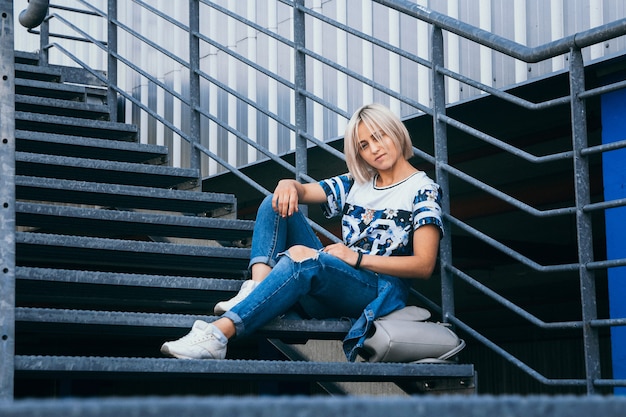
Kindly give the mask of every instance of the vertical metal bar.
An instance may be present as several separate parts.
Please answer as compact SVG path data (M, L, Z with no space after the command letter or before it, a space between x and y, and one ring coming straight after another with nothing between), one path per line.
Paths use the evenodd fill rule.
M14 389L15 315L15 88L14 23L13 0L0 0L0 23L1 27L0 34L0 400L12 400Z
M200 105L200 77L198 72L200 63L199 50L199 39L197 35L199 32L200 23L199 0L189 0L189 44L190 52L189 60L190 64L189 73L190 119L189 134L192 140L190 150L190 168L198 169L199 181L199 185L202 177L201 169L200 152L198 148L194 145L200 143L201 120L199 111Z
M109 84L107 95L107 99L111 121L118 121L117 92L110 86L116 86L118 82L117 60L115 56L118 51L118 45L117 26L115 22L117 19L117 0L108 0L108 7L107 32L107 48L108 52L107 59L107 76Z
M587 148L587 134L586 103L578 97L585 89L584 64L581 49L572 49L570 55L570 77L572 132L573 149L574 153L573 162L575 180L577 236L583 328L583 336L587 389L588 394L595 393L594 380L600 378L600 356L598 331L591 327L590 323L597 318L595 278L594 273L585 266L594 259L591 214L584 212L583 207L590 203L590 180L588 159L581 154L581 150Z
M294 76L295 80L295 104L296 144L295 155L296 179L300 181L303 174L307 174L307 141L302 133L306 133L307 129L306 98L300 91L306 91L306 57L303 51L306 45L305 22L305 14L301 9L304 5L304 0L296 0L294 9L293 9L295 56L294 62L295 70ZM307 214L306 207L302 206L303 214Z
M445 77L436 70L444 67L444 42L441 28L434 26L432 32L431 46L432 66L433 117L434 129L435 168L436 180L442 190L441 202L443 213L450 213L450 197L448 173L442 168L442 164L448 164L447 125L440 121L438 116L446 114L445 85ZM448 223L444 221L444 238L440 243L440 265L441 280L442 314L444 321L447 321L447 317L454 314L454 299L453 276L447 268L452 262L452 246L450 228Z
M50 20L48 16L49 12L46 12L46 16L43 20L40 26L39 43L40 43L39 58L39 65L46 66L49 64L49 34Z

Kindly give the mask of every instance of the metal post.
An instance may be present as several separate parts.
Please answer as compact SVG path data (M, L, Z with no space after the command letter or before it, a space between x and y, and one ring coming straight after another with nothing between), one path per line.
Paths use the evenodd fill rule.
M192 140L191 144L190 167L199 170L199 186L202 178L200 152L195 145L200 143L201 120L199 109L200 107L200 77L198 72L200 63L199 50L199 39L196 33L199 33L200 21L199 0L189 0L189 60L190 66L189 71L190 119L189 134Z
M12 400L14 389L15 318L15 102L14 21L13 0L0 0L0 23L2 27L0 34L0 400Z
M112 121L118 121L117 92L110 86L117 86L118 82L117 60L115 55L118 51L118 45L117 26L115 22L117 19L117 0L109 0L108 3L107 48L108 52L107 61L107 75L109 86L107 94L107 98L110 115Z
M39 65L45 66L49 65L49 36L50 20L48 16L48 12L46 12L46 16L43 20L40 26L40 32L39 41L40 45L39 56Z
M583 208L590 203L590 183L588 159L582 155L581 151L587 147L587 134L586 103L578 97L585 89L584 63L580 49L572 49L570 55L570 77L572 132L573 149L574 153L573 162L575 178L577 236L583 329L583 338L585 355L586 383L588 395L595 393L594 381L600 378L600 357L598 331L590 326L591 321L597 319L595 276L593 271L588 270L586 265L594 260L591 215L584 212Z
M435 165L436 180L442 190L441 202L443 213L450 213L450 197L448 173L442 168L442 164L448 164L447 128L446 124L440 121L438 116L446 114L445 81L444 75L438 72L436 68L444 68L444 46L442 29L434 25L432 33L432 81L433 109ZM440 261L442 308L442 317L445 322L448 316L455 315L454 300L453 277L447 268L452 262L452 247L450 227L448 223L444 221L444 238L440 243Z
M304 0L296 0L294 10L293 8L295 56L295 71L294 75L295 79L295 104L296 144L295 157L296 179L301 180L301 176L307 173L307 140L303 135L307 130L306 97L299 92L306 91L306 57L302 49L304 49L306 44L305 23L305 14L300 8L304 6ZM304 211L305 216L307 214L306 207L301 207Z

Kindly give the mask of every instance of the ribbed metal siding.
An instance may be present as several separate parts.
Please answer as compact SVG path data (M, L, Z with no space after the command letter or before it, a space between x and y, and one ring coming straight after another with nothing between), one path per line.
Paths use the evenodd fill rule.
M621 0L446 0L417 0L419 4L529 46L539 45L626 16L626 3ZM307 48L425 105L430 103L430 77L427 69L337 30L309 17L307 21ZM370 2L359 0L309 0L306 6L427 59L430 26ZM567 66L566 56L535 64L524 64L446 32L446 65L451 69L495 87L505 87L561 70ZM290 81L294 76L292 51L275 41L201 4L201 32ZM287 88L248 68L240 62L211 46L203 45L201 49L201 69L286 120L293 122L293 94ZM202 105L211 113L275 153L286 153L295 146L293 133L210 83L202 81ZM403 116L409 116L417 111L353 79L337 72L309 58L307 62L307 89L350 113L363 103L373 101L383 102ZM188 41L186 33L134 3L119 2L119 20L188 61ZM181 93L189 72L177 63L120 31L120 53ZM185 131L188 123L188 108L136 73L128 71L119 75L120 85ZM293 38L291 8L275 0L255 1L219 0L219 4L288 38ZM235 139L234 135L203 118L201 143L233 165L243 165L258 158L257 151ZM179 137L132 106L128 106L127 118L140 126L143 142L169 145L171 152L171 163L176 166L186 166L189 159L188 147ZM342 135L346 120L317 104L310 104L308 111L308 131L318 138L333 138ZM55 39L96 68L104 68L106 60L104 54L92 46ZM147 0L148 3L187 25L187 2L173 2L166 0ZM592 46L583 52L587 61L626 50L625 40L621 38L604 44ZM101 20L89 16L67 15L79 26L86 29L98 39L104 39L105 28ZM447 91L449 103L474 97L478 90L448 80ZM20 50L38 50L37 39L17 25L16 48ZM205 175L214 174L222 168L208 159L202 168ZM72 62L52 50L50 62L68 64ZM56 0L57 4L80 8L78 3L70 0ZM53 22L51 32L73 33ZM106 11L106 0L96 0L91 3ZM26 1L17 1L16 10L26 7Z

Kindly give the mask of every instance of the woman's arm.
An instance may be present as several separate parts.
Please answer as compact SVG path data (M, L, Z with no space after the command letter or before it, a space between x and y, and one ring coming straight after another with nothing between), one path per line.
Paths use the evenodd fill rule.
M440 236L439 229L434 225L423 225L414 231L413 242L414 254L409 256L395 256L363 255L360 265L361 268L388 275L392 275L402 278L415 278L428 279L431 275L435 267L439 244ZM327 246L324 251L343 260L347 263L354 266L358 259L358 253L341 243L338 243Z
M324 203L327 198L323 188L317 183L312 183L302 184L295 180L289 179L284 179L279 182L273 194L272 205L275 211L283 217L289 216L298 211L298 204Z

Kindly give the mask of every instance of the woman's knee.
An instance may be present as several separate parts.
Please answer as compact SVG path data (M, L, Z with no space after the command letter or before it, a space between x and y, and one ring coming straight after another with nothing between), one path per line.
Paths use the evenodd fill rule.
M295 262L300 262L304 261L308 259L317 259L319 254L317 250L308 247L303 245L296 245L288 248L289 257Z

